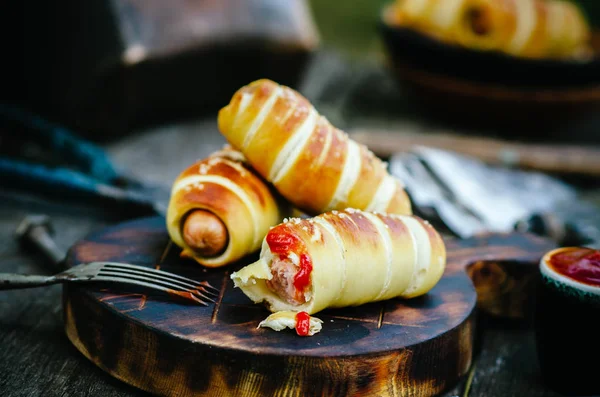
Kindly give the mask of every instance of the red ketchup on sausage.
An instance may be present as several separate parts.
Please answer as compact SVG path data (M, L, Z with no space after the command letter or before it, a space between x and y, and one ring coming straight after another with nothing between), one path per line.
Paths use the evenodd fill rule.
M549 266L558 273L579 282L593 286L600 286L600 251L587 248L578 248L576 247L563 250L551 256L548 261Z
M300 256L299 271L295 274L293 284L298 291L302 291L310 284L310 275L313 268L311 260L305 249L304 245L300 239L295 235L284 230L283 232L278 229L274 229L270 232L269 232L266 239L270 249L274 254L278 254L281 260L285 259L290 252L293 252Z
M308 313L303 311L302 312L298 312L296 315L296 328L295 326L296 331L299 336L307 336L309 335L310 325L310 317Z

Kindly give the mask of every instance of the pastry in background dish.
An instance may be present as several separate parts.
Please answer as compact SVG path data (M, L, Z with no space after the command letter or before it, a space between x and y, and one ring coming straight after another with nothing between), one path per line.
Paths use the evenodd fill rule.
M173 242L183 249L182 255L190 258L207 267L221 267L236 261L249 254L258 251L262 240L271 227L281 222L290 212L289 206L283 200L246 162L242 154L227 147L206 158L191 165L180 174L173 183L166 219L167 230Z
M255 303L264 302L271 312L287 311L304 312L310 315L325 309L352 306L399 297L410 298L425 294L435 286L441 277L446 265L446 250L442 238L430 224L416 216L397 215L347 209L343 211L333 211L307 219L290 218L270 230L264 239L259 260L233 273L230 279Z
M252 166L263 178L272 183L282 196L307 215L316 215L324 212L352 207L363 210L402 214L411 214L411 203L400 180L389 174L385 164L366 147L349 138L347 134L336 128L312 106L310 102L295 90L266 79L260 79L240 88L233 96L229 104L219 111L218 120L219 129L231 145L242 152Z
M588 58L591 54L590 43L590 27L584 15L577 5L572 2L564 0L399 0L387 7L384 17L387 24L412 28L446 42L456 44L476 50L493 50L520 57L531 58Z

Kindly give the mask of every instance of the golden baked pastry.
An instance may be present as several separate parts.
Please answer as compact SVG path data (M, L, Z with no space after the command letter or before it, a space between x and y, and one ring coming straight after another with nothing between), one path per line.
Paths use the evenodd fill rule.
M274 190L248 166L242 154L230 148L226 148L190 166L177 177L173 184L166 219L167 230L173 242L183 249L182 255L192 258L202 265L209 267L218 267L227 265L259 249L262 240L271 227L281 222L288 213L287 205Z
M280 194L296 207L310 216L329 211L349 207L365 210L402 214L411 214L411 203L400 181L388 173L385 164L363 145L357 143L319 114L307 99L294 90L266 79L260 79L240 88L233 96L229 104L219 111L218 120L219 129L231 145L242 152L261 176L273 184Z
M399 297L410 298L425 294L435 286L441 277L446 265L446 250L442 238L430 224L415 216L376 213L351 209L325 213L309 219L292 218L285 221L269 231L263 242L259 260L232 274L230 279L255 303L264 302L272 312L285 311L315 313L327 308L352 306Z
M387 9L384 17L389 24L413 28L443 41L457 44L477 50L495 50L515 56L530 58L583 58L590 55L590 27L584 15L576 4L563 0L398 0Z

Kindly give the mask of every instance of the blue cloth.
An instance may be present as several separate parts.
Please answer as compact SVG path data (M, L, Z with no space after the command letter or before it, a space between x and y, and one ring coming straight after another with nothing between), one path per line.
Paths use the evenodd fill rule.
M66 161L91 177L106 183L110 183L116 179L119 174L103 149L92 143L80 138L65 128L54 124L35 115L18 108L0 103L0 117L4 120L24 127L27 134L41 144L45 144L48 149L59 155Z
M9 125L19 127L19 133L43 146L65 162L61 165L54 167L20 159L0 157L0 182L21 189L31 190L37 193L51 193L63 197L96 198L113 202L130 204L164 215L168 203L169 191L158 186L151 186L129 177L118 171L102 148L79 137L62 126L56 125L24 110L0 104L0 119Z

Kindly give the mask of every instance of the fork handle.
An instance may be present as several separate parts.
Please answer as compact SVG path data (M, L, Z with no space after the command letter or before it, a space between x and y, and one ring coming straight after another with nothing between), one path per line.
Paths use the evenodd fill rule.
M4 273L0 273L0 290L20 289L37 287L50 285L59 283L63 281L53 276L27 275Z

